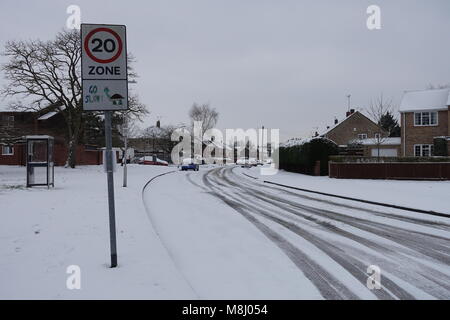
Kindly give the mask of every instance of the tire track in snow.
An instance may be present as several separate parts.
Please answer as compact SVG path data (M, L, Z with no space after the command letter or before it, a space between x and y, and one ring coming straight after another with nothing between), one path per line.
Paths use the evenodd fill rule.
M258 207L257 203L253 203L257 206L248 207L248 210L254 214L254 212L280 225L308 241L325 253L346 270L361 283L365 286L367 278L366 267L362 262L346 254L341 250L335 246L328 244L319 238L294 224L287 222L272 215L270 211L264 210ZM396 293L396 296L403 299L413 299L415 298L403 290L388 278L384 277L384 282L388 284L390 291ZM394 299L395 297L389 294L386 290L383 289L372 292L380 299ZM306 276L319 288L323 286L323 282L317 282L316 279ZM342 289L345 285L337 280L333 279L341 284L338 286ZM244 202L247 204L254 201L248 200ZM356 299L354 294L350 299ZM227 194L222 189L222 194ZM328 299L330 297L323 296ZM215 175L217 172L213 172ZM322 272L327 272L323 270Z
M320 267L320 274L315 273L315 268L309 268L304 266L314 266L316 263L306 256L298 249L294 249L292 244L288 242L253 216L252 214L260 214L290 230L309 241L319 248L348 271L361 282L365 283L367 276L365 272L365 265L359 260L341 252L338 247L325 241L285 219L274 216L255 202L255 198L285 211L316 223L319 226L339 235L360 243L376 251L389 254L390 258L395 257L398 253L384 245L363 238L325 222L313 218L319 216L353 226L378 235L382 235L388 239L402 244L406 243L411 250L416 250L429 257L430 248L427 241L432 243L431 256L447 265L446 256L444 252L449 245L448 239L440 237L434 237L424 233L416 232L414 236L421 236L420 241L411 241L410 230L399 230L403 233L401 237L395 237L400 228L396 228L388 225L356 218L333 211L319 209L297 203L261 190L268 189L257 185L249 186L246 179L240 178L240 182L230 181L228 174L235 174L228 168L219 168L208 171L202 178L206 188L197 183L195 184L207 192L213 193L253 223L265 234L276 243L321 291L325 298L333 299L348 298L353 295L348 292L342 293L342 284L337 284L331 275ZM448 281L448 277L433 269L421 266L425 269L421 279L412 278L407 275L401 274L406 281L421 280L420 289L439 298L449 297L450 290L442 278ZM397 285L391 280L384 276L383 285L389 290L373 292L381 299L393 298L388 292L392 293L399 299L413 299L411 295ZM421 219L411 218L408 222L420 225L433 225L433 223L421 223ZM386 215L385 213L350 206L350 208ZM386 259L383 260L395 271L395 265ZM430 284L434 284L445 290L434 290ZM277 192L281 191L290 195L292 192L276 188ZM305 211L313 215L305 215L300 212ZM340 208L348 205L335 204ZM422 284L425 278L429 283ZM188 177L189 182L194 183L192 179ZM300 265L298 259L296 255L300 256ZM327 280L331 282L326 285ZM419 244L424 241L424 245Z
M400 274L400 278L408 282L416 283L417 286L424 291L429 293L438 298L448 298L450 290L450 277L446 274L417 262L396 252L397 248L392 248L395 250L387 250L373 242L372 241L372 246L367 245L367 241L363 238L356 239L352 238L352 234L347 232L347 237L358 242L364 243L367 247L375 249L373 245L377 246L380 253L389 255L393 259L399 261L398 265L407 265L410 270L413 264L416 268L416 278L418 275L420 279L414 278L407 274ZM398 266L393 265L387 260L383 260L390 267L389 269L395 273L397 273ZM330 211L325 211L332 214L332 216L326 216L331 219L336 216L340 215L339 213ZM314 216L320 215L321 211L316 208L311 208L313 209ZM344 231L332 225L331 231L336 230L340 232ZM274 205L283 207L283 199ZM436 237L439 239L444 239L446 242L447 247L450 239L440 237ZM293 211L286 207L282 208L284 209L298 215L298 212ZM309 220L316 220L311 216L302 216ZM271 202L268 200L263 197L259 197L261 201ZM421 255L427 259L431 258L426 253ZM246 191L256 197L254 193L258 191L252 190L254 191ZM327 223L321 225L324 227L328 227L331 225ZM438 288L433 288L433 284L438 284ZM346 216L352 221L355 217ZM430 236L429 242L432 241L434 236ZM394 232L391 233L395 235L395 231L399 228L394 228ZM367 220L359 219L362 223ZM449 250L443 249L445 254ZM408 253L415 252L410 250ZM386 237L386 239L390 239L390 237Z

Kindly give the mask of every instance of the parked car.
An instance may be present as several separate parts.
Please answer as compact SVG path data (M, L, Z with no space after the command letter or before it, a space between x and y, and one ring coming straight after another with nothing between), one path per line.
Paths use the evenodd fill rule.
M155 156L146 156L139 158L139 159L138 163L142 165L153 165L168 166L168 162L160 159Z
M213 158L214 164L227 164L232 163L232 160L229 158L217 157L215 157Z
M193 159L189 159L183 159L181 169L181 171L187 171L191 170L195 171L199 171L199 165L195 163Z
M239 165L244 168L249 168L256 165L256 160L254 158L250 158L242 157L237 159L236 164Z
M236 165L245 165L248 161L248 159L244 157L241 157L236 160Z
M256 158L250 158L249 157L248 162L251 166L257 166L258 164L258 162Z

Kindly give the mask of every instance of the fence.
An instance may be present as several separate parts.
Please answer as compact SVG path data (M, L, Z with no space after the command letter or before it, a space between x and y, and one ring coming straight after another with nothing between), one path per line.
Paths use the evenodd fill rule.
M389 179L424 180L450 180L450 162L380 162L376 163L362 162L335 162L333 161L329 163L329 175L331 178L344 179Z

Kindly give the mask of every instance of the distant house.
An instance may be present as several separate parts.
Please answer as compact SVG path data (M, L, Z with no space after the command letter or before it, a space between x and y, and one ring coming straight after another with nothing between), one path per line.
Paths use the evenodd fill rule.
M352 109L346 113L346 118L341 121L335 120L334 126L326 130L321 136L335 142L340 148L342 154L351 154L369 156L398 156L401 144L399 139L388 139L388 133L374 122L360 112Z
M450 130L449 124L450 120L450 89L439 89L415 91L409 91L405 92L400 105L402 136L402 156L408 156L425 157L434 155L434 138L439 137L444 137L447 141L447 153L450 153L450 146L449 142Z
M57 105L53 105L39 112L20 112L10 111L0 112L0 165L25 165L26 161L26 147L23 137L29 135L49 135L55 138L54 155L55 165L60 166L65 165L68 154L68 147L65 140L64 118L60 113ZM102 164L102 159L101 150L94 146L79 144L76 151L77 164L82 165L87 165Z

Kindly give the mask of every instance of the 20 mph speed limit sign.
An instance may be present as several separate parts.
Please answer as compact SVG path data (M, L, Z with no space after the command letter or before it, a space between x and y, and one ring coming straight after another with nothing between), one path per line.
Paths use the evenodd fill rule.
M82 74L83 108L87 111L103 111L126 110L128 106L127 56L126 35L126 27L123 25L113 25L81 24L82 67Z

